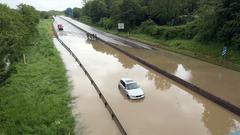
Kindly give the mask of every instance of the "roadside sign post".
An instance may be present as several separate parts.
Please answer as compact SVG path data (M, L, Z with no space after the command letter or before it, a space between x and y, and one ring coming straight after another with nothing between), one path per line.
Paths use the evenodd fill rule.
M222 55L224 59L225 59L227 52L227 48L228 50L227 46L224 46L223 48Z
M125 24L123 23L118 23L118 31L123 31L124 30Z

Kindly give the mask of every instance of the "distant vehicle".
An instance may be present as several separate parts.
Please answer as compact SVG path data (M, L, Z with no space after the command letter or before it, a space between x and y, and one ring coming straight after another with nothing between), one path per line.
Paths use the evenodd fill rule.
M59 31L63 31L63 25L62 24L58 24L57 26Z
M138 86L137 82L131 79L127 78L122 78L119 83L118 87L123 90L124 90L124 91L130 100L131 99L141 99L145 97L144 94L143 90Z

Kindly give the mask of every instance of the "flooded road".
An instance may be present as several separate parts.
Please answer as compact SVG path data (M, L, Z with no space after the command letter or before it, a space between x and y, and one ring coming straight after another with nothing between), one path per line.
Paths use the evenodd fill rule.
M204 89L209 92L239 107L240 107L240 83L238 83L240 79L240 72L235 71L231 70L215 65L205 62L189 57L179 54L174 53L160 49L154 50L139 49L121 46L118 46L122 49L143 59L148 62L157 66L162 69L183 79L199 87ZM103 34L112 38L115 39L121 38L111 34L107 34L96 29L76 21L66 17L65 18L88 31L95 33L99 33L98 35ZM142 43L137 43L142 46Z
M72 86L71 94L72 100L72 111L73 115L75 118L75 126L76 124L74 131L75 135L121 135L121 134L118 129L105 107L95 90L88 79L85 74L73 58L61 45L55 38L54 41L56 47L60 53L66 68L70 83Z
M142 58L150 63L155 65L164 70L198 86L223 99L230 102L236 106L240 107L240 83L238 83L240 79L240 72L235 71L231 70L218 66L198 60L185 56L179 54L173 53L167 51L161 50L152 51L140 49L135 49L124 47L119 47L128 52L135 54L135 56Z
M79 30L61 19L57 19L57 21L62 23L65 27L66 32L59 32L60 38L76 55L86 68L106 98L129 135L159 135L157 134L171 135L175 134L182 135L229 135L240 130L240 118L228 111L206 99L196 94L167 78L145 67L101 42L87 40L84 34ZM145 99L137 101L128 100L126 96L118 89L117 85L121 77L129 77L137 81L144 91L146 96ZM184 67L179 67L179 72L182 68Z

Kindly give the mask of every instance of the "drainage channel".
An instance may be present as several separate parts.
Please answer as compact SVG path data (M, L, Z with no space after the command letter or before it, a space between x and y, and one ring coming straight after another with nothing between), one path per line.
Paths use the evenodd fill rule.
M103 102L105 106L109 112L112 118L116 124L122 134L123 135L127 135L127 133L125 129L123 127L113 110L100 90L90 75L86 69L80 61L72 51L58 36L53 24L52 25L52 29L53 27L54 34L56 37L56 38L61 44L72 56L76 61L78 64L82 69L90 81L92 85L93 85L99 96Z
M218 97L199 87L180 78L167 72L164 70L154 65L149 63L144 60L129 53L120 48L115 45L108 42L103 39L97 37L99 40L105 43L111 47L126 55L131 58L146 66L159 73L182 85L187 88L200 95L217 104L222 107L239 116L240 116L240 108L223 99ZM79 29L89 34L92 34L90 33L84 29L83 29L75 24L64 18L60 17L62 19L66 21L74 26Z

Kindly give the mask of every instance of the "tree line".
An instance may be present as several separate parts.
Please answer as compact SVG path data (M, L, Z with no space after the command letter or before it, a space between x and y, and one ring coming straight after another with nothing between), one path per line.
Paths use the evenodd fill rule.
M24 50L26 50L26 47L31 45L31 40L33 37L37 32L37 25L39 22L39 13L31 6L23 4L18 5L18 9L12 9L7 6L8 5L0 4L0 13L1 11L0 18L0 83L4 81L10 74L15 68L15 63L20 61L24 59L23 58Z
M74 18L78 18L83 22L96 24L107 29L117 29L117 23L125 23L125 27L127 31L137 31L157 37L163 37L167 39L175 38L196 39L205 42L211 41L224 43L226 46L230 46L240 50L240 1L238 0L190 0L85 0L85 5L81 8L74 8L72 14Z

